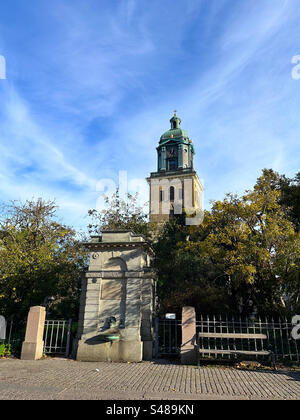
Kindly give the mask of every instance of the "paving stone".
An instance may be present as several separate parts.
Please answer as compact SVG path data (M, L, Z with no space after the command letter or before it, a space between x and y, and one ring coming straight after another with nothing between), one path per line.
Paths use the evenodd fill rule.
M93 362L79 362L71 360L55 358L50 358L37 361L29 361L14 359L0 359L0 399L19 400L59 400L63 399L116 400L124 399L137 400L168 400L232 399L300 399L300 371L281 370L276 372L267 370L254 371L240 370L232 368L201 366L199 370L196 366L184 366L176 363L160 362L125 363Z

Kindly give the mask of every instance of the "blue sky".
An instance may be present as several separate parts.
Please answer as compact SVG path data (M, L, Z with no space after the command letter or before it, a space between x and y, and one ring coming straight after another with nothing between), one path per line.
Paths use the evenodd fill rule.
M96 206L99 195L99 180L110 179L117 183L119 171L126 171L131 190L156 169L156 148L160 135L169 128L169 121L175 108L182 120L182 126L193 140L196 149L195 168L205 185L204 204L208 209L210 200L222 199L227 192L240 193L253 186L263 167L271 168L292 177L300 170L300 79L292 78L292 58L300 53L300 5L298 0L151 0L30 0L10 0L0 5L0 54L6 59L6 80L0 80L0 188L1 200L36 198L56 199L63 221L78 228L87 225L86 211ZM143 201L148 199L147 184L140 188Z

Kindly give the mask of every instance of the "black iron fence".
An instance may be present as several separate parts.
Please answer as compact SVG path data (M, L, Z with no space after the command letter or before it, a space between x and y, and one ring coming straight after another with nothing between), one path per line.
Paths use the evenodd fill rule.
M65 357L69 357L71 348L72 334L72 321L70 318L68 321L64 320L46 320L44 328L44 338L43 336L44 344L44 354L60 355L64 355Z
M63 355L68 358L71 352L72 341L74 334L72 334L72 327L75 331L76 326L76 322L74 326L71 319L67 320L47 320L45 321L43 337L44 343L43 353L49 355ZM19 320L14 317L5 320L5 338L0 338L0 354L7 355L11 355L19 358L21 354L22 344L25 339L27 320Z
M266 335L267 339L265 340L254 338L250 338L246 340L242 340L231 338L210 338L204 337L200 338L200 346L212 351L206 356L211 357L232 358L233 354L220 354L214 353L214 350L226 350L230 348L234 348L238 350L257 351L264 349L272 349L276 356L276 360L289 361L295 361L299 362L300 352L300 340L294 340L291 334L294 325L287 318L274 320L273 318L259 318L254 319L238 317L229 317L201 316L196 325L196 332L218 334L218 333L249 334L257 334ZM262 356L255 355L257 359Z
M231 354L223 354L219 352L221 350L228 350L232 348L239 350L258 351L263 349L267 350L271 348L275 354L278 361L293 361L299 362L300 358L300 340L295 340L291 335L294 325L286 318L282 319L266 318L258 317L255 319L245 317L207 316L200 315L196 323L196 329L197 333L205 333L257 334L266 335L267 339L263 340L259 338L250 338L245 340L241 340L233 338L212 338L202 337L200 343L203 347L212 351L201 357L212 358L225 358L229 359L235 356ZM155 318L155 355L156 359L160 357L173 357L180 355L181 341L181 320L175 320ZM251 357L260 358L263 356L257 355ZM216 349L219 353L213 353Z
M155 335L156 339L155 344L155 358L157 359L160 357L172 357L180 355L181 339L181 320L167 319L163 319L155 318Z
M21 353L22 344L25 338L26 328L26 320L20 320L13 316L6 320L6 331L5 338L0 339L0 345L4 344L7 352L6 354L14 356L19 357Z

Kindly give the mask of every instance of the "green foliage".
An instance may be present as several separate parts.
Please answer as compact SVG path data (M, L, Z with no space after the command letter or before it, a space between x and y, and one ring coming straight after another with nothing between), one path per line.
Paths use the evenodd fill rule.
M118 190L110 199L106 197L106 210L89 210L91 221L89 228L90 233L97 234L104 230L130 230L152 241L155 253L154 266L158 275L158 290L162 311L180 311L183 305L195 306L198 312L215 314L233 312L248 314L255 308L262 314L283 314L294 313L300 310L300 173L292 180L271 170L264 170L253 188L240 197L228 193L223 201L213 201L211 211L206 211L203 223L198 226L185 226L184 217L175 218L159 229L149 223L147 216L138 204L137 196L128 194L126 200L121 199ZM3 207L0 217L0 312L7 317L14 314L20 319L25 319L30 306L41 304L46 296L54 296L54 302L51 308L51 317L77 319L81 281L87 262L87 257L74 230L56 221L56 204L40 200L21 203L14 202Z
M185 227L175 219L164 225L162 230L153 245L156 257L155 258L154 265L159 274L158 279L158 289L162 297L166 291L168 294L168 290L171 286L174 290L178 288L183 280L181 274L181 270L177 271L176 260L176 255L178 243L184 240L187 232ZM169 283L171 272L173 276L171 284Z
M30 306L42 304L46 296L53 296L56 310L59 314L59 307L64 305L65 300L72 301L74 305L74 313L69 315L77 316L80 288L82 275L86 262L86 257L74 230L58 222L55 217L57 208L54 202L46 202L39 199L35 201L27 201L23 203L13 202L9 205L3 206L0 218L0 294L1 312L7 317L13 314L19 319L25 319Z
M12 354L11 351L11 346L12 345L3 343L1 344L0 342L0 358L3 357L7 357L11 355Z
M118 189L111 197L105 196L104 197L106 208L100 211L95 209L89 210L88 214L91 218L91 222L88 227L90 234L99 234L104 230L128 230L138 234L142 234L146 237L149 238L151 234L151 226L148 222L148 216L144 213L143 209L138 203L138 194L133 195L127 192L126 200L120 198L119 191Z
M284 176L281 176L279 182L282 193L281 201L283 205L289 209L290 217L299 232L300 228L300 171L293 179L289 179Z
M255 308L261 313L275 314L293 312L299 308L300 288L300 237L289 207L283 201L284 193L280 176L271 170L264 170L253 189L240 197L228 194L223 201L214 202L210 212L206 212L202 225L187 227L173 221L166 224L155 245L156 255L155 265L159 276L159 292L162 299L162 307L170 307L170 302L196 306L203 312L240 312L248 314Z
M232 312L231 302L229 297L225 288L221 287L192 284L187 287L171 291L162 298L160 309L161 313L175 312L180 319L182 307L186 306L191 306L196 308L198 314L212 315L221 314L227 314Z

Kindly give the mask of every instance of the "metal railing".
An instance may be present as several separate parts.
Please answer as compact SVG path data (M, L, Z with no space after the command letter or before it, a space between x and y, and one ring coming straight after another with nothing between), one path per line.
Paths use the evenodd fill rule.
M26 320L21 320L17 319L13 316L6 320L6 332L5 339L0 339L0 344L5 344L10 347L10 351L13 356L20 357L22 344L25 338L26 326Z
M300 344L299 340L294 340L291 335L293 324L286 319L288 318L275 320L272 318L263 318L259 317L255 319L236 317L231 317L201 316L196 323L197 332L208 333L222 333L245 334L263 334L267 336L266 340L251 338L245 340L222 338L200 338L200 345L207 349L211 350L207 357L215 356L213 357L232 358L231 354L216 354L213 350L225 350L232 348L239 350L258 351L264 349L272 349L276 356L277 360L288 361L286 360L299 362L300 352ZM257 358L261 356L254 356Z
M44 350L43 350L45 354L64 354L67 358L70 353L71 340L72 330L72 321L70 318L68 321L64 320L46 320L44 328L44 338L43 336L44 344Z
M196 331L204 333L262 334L260 335L266 335L267 339L255 338L244 339L232 338L210 338L204 337L200 338L200 345L207 349L212 350L203 358L224 358L229 359L235 357L231 354L216 354L213 350L227 350L231 349L253 351L269 350L270 348L274 352L278 361L300 361L300 340L293 339L291 332L294 326L287 318L282 319L266 318L258 317L255 319L244 317L230 316L205 316L201 315L196 322ZM155 318L155 358L164 357L173 357L180 354L181 342L181 320L172 320ZM250 357L261 358L269 358L266 356L256 355Z
M180 354L181 340L181 320L163 319L155 318L155 338L156 336L155 345L155 358L157 359L160 357L176 356Z

